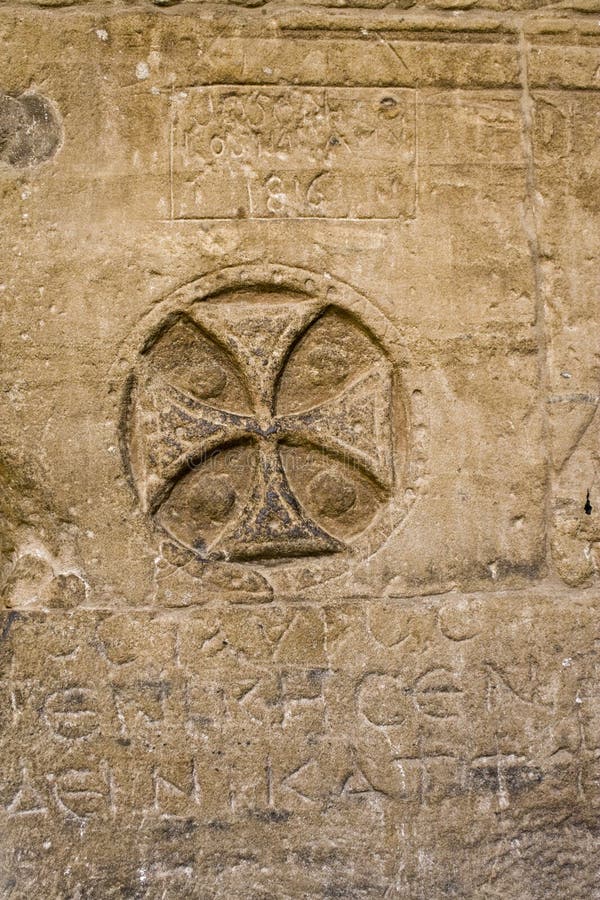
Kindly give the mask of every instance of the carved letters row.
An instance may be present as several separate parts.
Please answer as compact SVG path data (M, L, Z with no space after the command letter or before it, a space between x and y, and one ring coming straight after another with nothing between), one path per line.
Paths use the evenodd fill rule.
M112 629L110 618L82 642L83 628L45 655L45 664L22 655L28 641L21 640L3 691L9 733L23 748L22 759L12 757L0 776L0 805L9 817L52 816L84 823L95 817L163 815L220 818L257 810L266 815L369 797L380 802L436 803L444 798L489 794L503 809L519 791L587 790L598 776L600 722L594 661L548 658L540 649L519 658L496 659L476 638L462 635L448 617L437 639L422 630L423 647L413 647L418 627L402 631L373 620L366 653L382 645L387 663L379 667L346 658L341 634L330 628L330 657L321 664L273 663L273 657L250 660L240 648L249 635L237 634L234 622L171 623L165 631L152 622L140 623L148 638L145 646ZM291 624L281 630L266 612L260 625L282 653ZM318 642L318 631L311 631L304 620L304 637ZM477 724L466 745L467 722ZM449 662L444 644L452 645L454 663ZM294 645L298 647L302 632L296 625Z

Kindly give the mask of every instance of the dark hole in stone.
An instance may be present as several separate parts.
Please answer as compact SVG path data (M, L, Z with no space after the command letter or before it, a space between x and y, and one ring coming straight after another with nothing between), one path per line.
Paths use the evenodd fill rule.
M16 97L0 92L0 161L16 167L24 167L37 165L53 156L59 147L61 136L61 127L54 109L47 99L37 94L26 94Z
M584 507L584 511L587 515L591 515L593 508L590 499L590 492L588 489L586 496L586 501Z

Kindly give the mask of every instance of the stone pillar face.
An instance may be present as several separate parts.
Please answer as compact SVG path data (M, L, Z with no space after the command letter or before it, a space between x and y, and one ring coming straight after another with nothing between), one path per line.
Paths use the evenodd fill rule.
M63 898L498 898L595 897L598 890L600 717L597 613L600 560L598 149L600 36L594 8L529 9L525 3L344 5L76 2L15 2L0 8L0 176L2 231L0 266L0 896Z

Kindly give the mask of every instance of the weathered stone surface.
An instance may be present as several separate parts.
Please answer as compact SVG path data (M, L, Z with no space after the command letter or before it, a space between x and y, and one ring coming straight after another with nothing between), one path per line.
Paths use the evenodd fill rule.
M3 689L5 763L2 776L4 891L22 897L42 887L48 896L302 896L547 896L561 883L574 896L593 896L597 885L598 677L596 603L557 599L532 591L504 596L501 605L488 596L415 603L382 602L235 608L217 600L198 613L8 613L5 617L3 655L11 674Z
M497 898L598 897L600 715L598 707L598 576L600 571L598 221L598 28L593 3L555 7L511 2L359 4L68 3L39 0L0 8L0 182L3 243L0 252L0 897L22 898Z

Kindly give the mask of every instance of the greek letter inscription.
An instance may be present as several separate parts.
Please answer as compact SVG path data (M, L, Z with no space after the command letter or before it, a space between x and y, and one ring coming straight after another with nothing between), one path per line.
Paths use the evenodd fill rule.
M173 98L173 218L372 218L401 218L413 215L415 195L415 128L413 91L405 90L329 88L325 89L222 87L193 88Z

